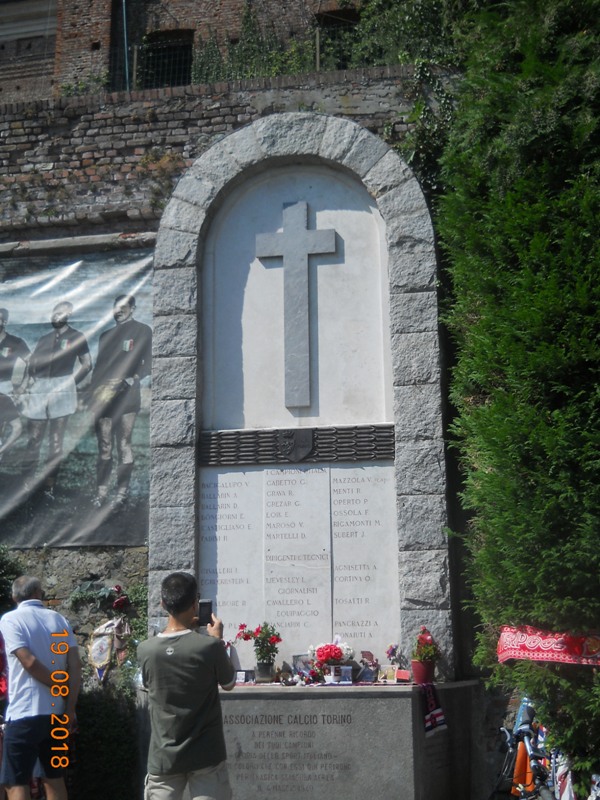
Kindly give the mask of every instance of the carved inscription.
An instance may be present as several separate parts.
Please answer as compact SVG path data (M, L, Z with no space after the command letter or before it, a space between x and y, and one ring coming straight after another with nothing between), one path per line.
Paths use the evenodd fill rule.
M234 796L243 796L244 787L253 787L254 796L272 795L282 800L288 797L297 799L299 786L310 784L316 788L315 794L332 789L334 782L348 779L353 768L351 755L345 745L352 730L352 713L327 713L312 710L308 712L288 711L284 713L224 713L224 723L227 733L239 737L245 745L238 749L231 770ZM339 735L339 747L332 746L330 739Z
M254 626L266 619L279 629L284 640L279 657L289 661L294 653L306 652L307 645L329 640L337 633L357 651L369 648L381 658L394 635L399 614L393 466L381 463L362 467L347 465L303 465L266 468L205 468L200 475L200 592L215 601L217 611L226 623L225 636L232 640L241 621ZM242 667L249 670L254 666L252 649L240 649Z
M328 636L331 628L331 563L328 476L328 467L313 467L285 468L265 469L265 528L265 608L267 619L272 620L283 636L307 647L314 636Z
M221 697L229 767L234 797L238 800L257 800L268 796L282 800L321 800L325 796L354 800L374 796L384 798L417 797L413 790L413 703L411 691L392 688L387 696L360 695L360 690L312 689L283 689L268 691L258 697L254 688L239 688ZM427 790L423 797L430 797L429 774L418 778ZM382 735L383 731L393 731L393 736Z
M374 466L367 468L335 468L331 470L331 521L334 559L333 580L333 629L345 640L352 643L357 651L364 649L373 650L381 659L389 642L390 632L394 632L394 621L399 618L399 603L397 591L397 550L393 543L395 536L394 504L395 500L393 474L387 466Z
M262 576L262 518L260 498L262 493L262 478L259 470L226 472L218 470L206 470L201 473L200 484L200 552L199 587L202 596L213 600L218 614L228 621L227 637L233 638L239 622L251 620L258 624L263 618L262 592L256 587Z

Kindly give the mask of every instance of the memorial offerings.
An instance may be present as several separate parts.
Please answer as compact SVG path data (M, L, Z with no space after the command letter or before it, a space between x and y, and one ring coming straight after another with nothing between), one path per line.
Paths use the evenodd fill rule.
M142 545L146 539L148 527L148 470L152 303L151 292L152 254L148 249L120 253L2 258L0 269L0 543L18 547L93 545Z
M422 626L416 640L411 656L411 667L414 681L420 684L432 682L434 677L435 665L441 655L440 650L432 635L426 627Z
M274 668L275 658L278 652L278 645L282 640L278 632L273 626L266 622L253 629L249 629L245 623L241 623L235 639L245 641L252 641L256 658L256 682L270 682L274 676Z

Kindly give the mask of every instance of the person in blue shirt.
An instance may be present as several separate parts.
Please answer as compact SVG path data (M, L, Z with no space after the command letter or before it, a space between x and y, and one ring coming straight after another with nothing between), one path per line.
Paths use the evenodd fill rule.
M75 707L81 682L81 664L76 640L69 622L61 614L44 606L42 588L39 579L33 576L24 575L15 580L12 587L12 596L18 607L4 615L0 621L0 632L4 641L8 665L8 695L0 783L6 787L9 800L30 800L29 783L39 758L43 773L43 782L47 800L68 800L63 771L69 760L64 749L53 751L59 739L52 737L52 732L58 728L70 731L75 719Z

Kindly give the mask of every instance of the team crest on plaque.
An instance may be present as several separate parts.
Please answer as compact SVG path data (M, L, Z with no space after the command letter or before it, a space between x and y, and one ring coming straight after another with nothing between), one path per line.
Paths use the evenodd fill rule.
M311 453L313 446L313 433L312 429L304 428L306 429L296 429L282 430L278 431L278 446L281 456L293 462L300 462Z

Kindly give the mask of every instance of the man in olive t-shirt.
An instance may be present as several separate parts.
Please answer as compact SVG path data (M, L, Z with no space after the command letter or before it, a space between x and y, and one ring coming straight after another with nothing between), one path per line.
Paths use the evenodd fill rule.
M226 763L226 753L219 693L219 686L228 691L235 686L235 672L222 641L223 624L213 613L213 623L207 626L207 635L196 632L198 608L197 582L189 573L177 572L163 579L161 590L162 604L169 615L167 625L161 634L140 644L138 650L144 686L148 689L151 729L145 799L150 800L181 800L185 787L189 787L191 798L212 798L216 800L230 800L231 794Z

